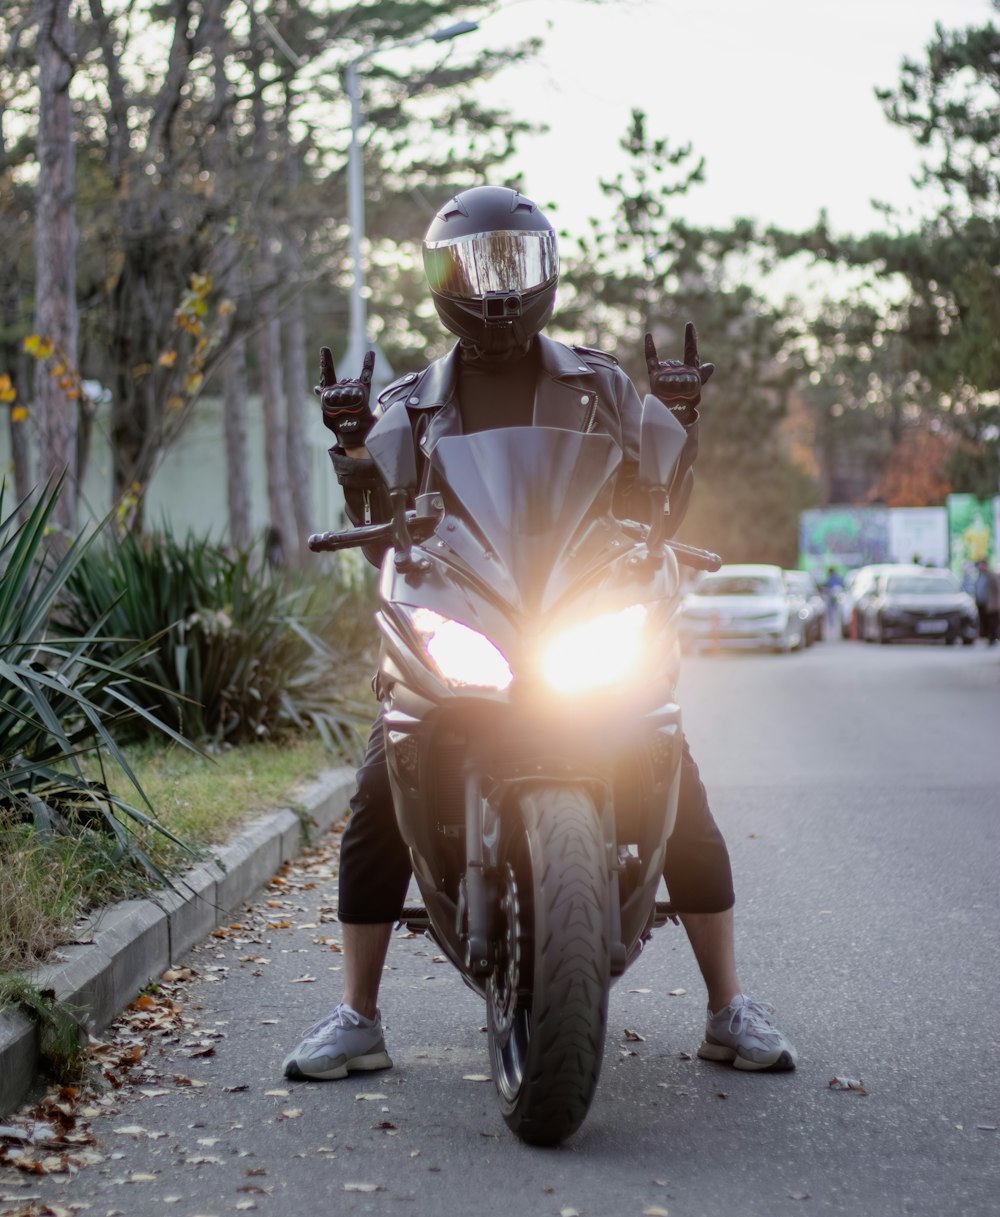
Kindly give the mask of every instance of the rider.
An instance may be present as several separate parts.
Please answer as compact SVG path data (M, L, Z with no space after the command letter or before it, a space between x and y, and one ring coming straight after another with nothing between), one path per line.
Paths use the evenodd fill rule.
M635 490L641 403L636 389L612 356L588 348L563 346L540 333L553 311L559 269L555 233L538 206L511 188L480 186L458 194L433 218L423 242L424 267L440 321L460 340L449 353L422 371L404 376L379 395L378 411L404 402L424 458L441 436L518 425L552 426L608 433L622 446L624 458L614 494L617 513L635 519L647 508ZM321 1080L345 1077L349 1071L389 1068L377 998L393 925L400 917L410 876L410 858L396 827L379 714L374 723L341 845L338 915L343 927L344 988L341 1002L309 1030L283 1062L286 1077ZM733 930L734 896L728 850L710 812L704 787L685 741L676 826L669 842L664 875L671 902L687 933L708 991L707 1026L698 1056L751 1070L795 1068L796 1050L769 1018L767 1009L744 994L736 970ZM363 443L375 419L368 403L374 356L368 352L360 379L337 380L325 351L323 384L319 388L324 422L338 440L330 452L351 520L357 525L391 518L388 494ZM699 362L694 326L687 325L683 360L658 360L651 335L646 335L645 350L651 390L685 426L688 437L671 495L671 524L679 527L691 491L701 389L715 368Z

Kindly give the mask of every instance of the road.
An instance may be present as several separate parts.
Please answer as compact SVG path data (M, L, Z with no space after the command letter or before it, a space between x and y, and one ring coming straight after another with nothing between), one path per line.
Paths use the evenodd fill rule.
M711 655L686 661L681 691L689 738L731 848L737 887L738 952L744 988L773 1005L801 1053L793 1074L751 1075L693 1059L703 1026L704 995L682 931L667 926L612 993L605 1067L596 1099L583 1129L559 1151L531 1150L512 1139L496 1109L488 1074L483 1006L423 938L394 941L381 999L395 1070L327 1084L289 1084L280 1077L280 1058L304 1027L323 1013L339 979L338 955L322 939L338 932L328 913L336 898L325 857L250 908L229 936L198 948L189 959L198 976L180 987L187 1028L155 1040L107 1115L90 1119L97 1151L110 1156L75 1175L0 1180L0 1194L37 1205L89 1205L90 1214L203 1217L247 1210L276 1215L331 1214L613 1217L667 1211L671 1217L775 1217L841 1213L878 1217L993 1217L1000 1193L1000 913L1000 651L976 648L881 647L835 641L796 655ZM868 1093L830 1088L833 1077L860 1081ZM176 1074L205 1084L177 1085Z

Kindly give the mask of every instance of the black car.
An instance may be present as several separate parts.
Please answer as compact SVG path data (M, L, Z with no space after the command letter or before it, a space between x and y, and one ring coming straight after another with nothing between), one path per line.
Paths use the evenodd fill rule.
M869 642L887 643L896 640L935 640L972 646L978 634L978 613L974 601L961 587L951 571L918 567L896 566L886 568L879 573L873 587L863 595L857 606L859 636Z

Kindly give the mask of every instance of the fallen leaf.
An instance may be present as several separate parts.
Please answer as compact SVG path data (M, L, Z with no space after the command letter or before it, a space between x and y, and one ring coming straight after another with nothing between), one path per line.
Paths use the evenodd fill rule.
M221 1138L217 1137L208 1137L204 1138L199 1138L197 1142L198 1144L209 1148L220 1142Z
M135 1172L126 1177L126 1182L131 1183L148 1183L157 1181L156 1174Z
M245 1200L243 1201L239 1201L235 1206L236 1210L243 1211L256 1209L257 1206L255 1201L249 1200Z
M628 1041L637 1042L645 1042L645 1037L633 1030L626 1028L624 1031L624 1039Z
M144 1089L141 1088L139 1092L142 1095L149 1098L164 1096L170 1094L169 1090L164 1088Z
M644 1217L669 1217L668 1210L660 1206L652 1205L642 1209Z
M211 1155L194 1155L184 1160L186 1164L193 1165L200 1165L204 1164L221 1165L223 1160L220 1157Z
M471 1074L467 1075L463 1075L463 1080L468 1080L468 1081L481 1083L490 1082L492 1079L490 1075L480 1074Z
M681 1051L677 1053L677 1059L683 1061L690 1061L694 1058L690 1054L685 1051Z
M294 1108L283 1109L280 1114L281 1118L288 1119L297 1119L303 1114L302 1109Z
M240 1085L228 1086L223 1088L224 1093L238 1093L248 1091L250 1088L248 1084L238 1084Z
M385 1094L375 1092L377 1093L360 1093L355 1095L356 1101L374 1101L385 1100L389 1097Z
M560 1217L580 1217L579 1212L577 1209L570 1207L565 1207L560 1210Z
M371 1193L383 1190L381 1185L372 1183L344 1183L344 1190L350 1192L354 1192Z
M169 982L192 979L196 974L194 970L190 968L185 967L183 968L171 969L164 973L162 979Z
M136 1138L147 1136L147 1130L143 1127L136 1125L129 1125L112 1129L112 1132L117 1135L131 1136Z
M201 1080L193 1079L184 1075L176 1074L172 1076L175 1084L182 1087L201 1088L205 1087L207 1083Z
M673 990L669 991L668 995L674 997L686 995L686 989L682 988L678 988Z
M869 1093L861 1080L837 1076L834 1076L828 1084L830 1089L841 1091L848 1091L863 1095L867 1095Z
M288 1097L290 1092L286 1089L274 1089L265 1091L265 1096L272 1097Z
M311 983L315 982L317 978L309 974L294 978L288 983Z
M788 1194L790 1199L801 1201L809 1199L809 1193L801 1192L793 1192Z
M649 994L652 990L648 988L634 988L627 991L631 993L642 994Z

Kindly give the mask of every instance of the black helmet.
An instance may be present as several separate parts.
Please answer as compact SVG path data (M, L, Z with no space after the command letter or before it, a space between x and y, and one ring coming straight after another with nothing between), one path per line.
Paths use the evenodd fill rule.
M552 315L559 270L555 231L537 206L513 189L481 185L458 194L437 213L423 240L423 263L437 312L446 328L488 354L502 354L522 348L542 329Z

